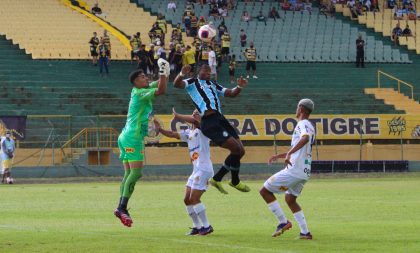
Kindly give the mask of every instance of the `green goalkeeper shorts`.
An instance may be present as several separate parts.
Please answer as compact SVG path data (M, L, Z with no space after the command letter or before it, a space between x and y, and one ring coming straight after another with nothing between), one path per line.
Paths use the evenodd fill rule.
M118 144L120 152L120 157L119 157L122 162L129 162L144 161L144 137L142 136L141 135L139 139L135 138L126 138L125 139L123 135L120 135L118 139Z

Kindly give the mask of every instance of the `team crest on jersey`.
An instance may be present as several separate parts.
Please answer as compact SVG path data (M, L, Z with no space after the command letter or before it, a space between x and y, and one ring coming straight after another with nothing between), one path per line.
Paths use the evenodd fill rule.
M194 179L194 181L198 182L200 179L199 175L198 177L197 175Z
M228 137L228 135L227 131L223 131L223 137Z
M128 153L134 153L135 149L133 148L127 147L129 148L125 148L125 152Z
M193 161L197 160L199 156L198 152L194 152L191 156L191 160Z
M284 186L280 186L279 189L281 191L287 191L288 189L288 187Z

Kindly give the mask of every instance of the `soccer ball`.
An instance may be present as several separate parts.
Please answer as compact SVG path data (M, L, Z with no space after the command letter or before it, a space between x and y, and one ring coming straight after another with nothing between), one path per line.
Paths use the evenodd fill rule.
M7 184L13 184L14 180L12 179L14 178L8 177L6 179Z
M212 41L212 40L217 34L216 30L213 26L209 25L204 25L199 29L198 34L199 38L204 42L208 43Z

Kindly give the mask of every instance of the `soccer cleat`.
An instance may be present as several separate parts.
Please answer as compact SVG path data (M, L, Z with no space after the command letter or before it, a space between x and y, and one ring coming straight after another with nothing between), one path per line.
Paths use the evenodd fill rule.
M255 79L259 78L255 75L253 75L253 78Z
M249 79L250 77L248 74L246 78Z
M199 231L199 235L200 235L204 236L209 234L213 232L214 230L212 226L210 224L210 226L206 228L202 227Z
M122 210L117 208L116 210L115 208L114 215L118 218L119 218L121 222L124 226L131 227L133 221L130 216L127 210Z
M305 234L301 233L300 234L299 238L303 240L312 240L312 236L310 232L309 232Z
M194 227L195 228L191 228L193 229L188 233L186 235L192 236L197 235L201 232L200 231L202 228L199 229Z
M217 189L223 194L228 194L228 193L223 187L222 183L219 181L217 181L212 178L209 181L209 183Z
M233 183L231 182L229 182L229 185L234 188L242 192L250 192L251 189L245 184L241 182L240 181L237 185L233 185Z
M292 223L289 221L285 222L287 223L282 223L277 226L276 230L272 235L272 237L276 237L279 236L285 232L285 231L290 229L291 227L292 229Z

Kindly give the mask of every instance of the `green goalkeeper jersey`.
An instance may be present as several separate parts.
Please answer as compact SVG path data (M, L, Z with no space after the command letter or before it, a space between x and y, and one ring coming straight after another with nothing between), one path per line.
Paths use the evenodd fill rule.
M127 116L127 120L125 126L122 131L122 135L124 136L124 139L138 139L142 141L147 134L149 118L153 110L153 102L155 98L155 93L157 90L158 83L159 82L155 81L150 84L148 88L137 88L135 87L132 89L128 112Z

